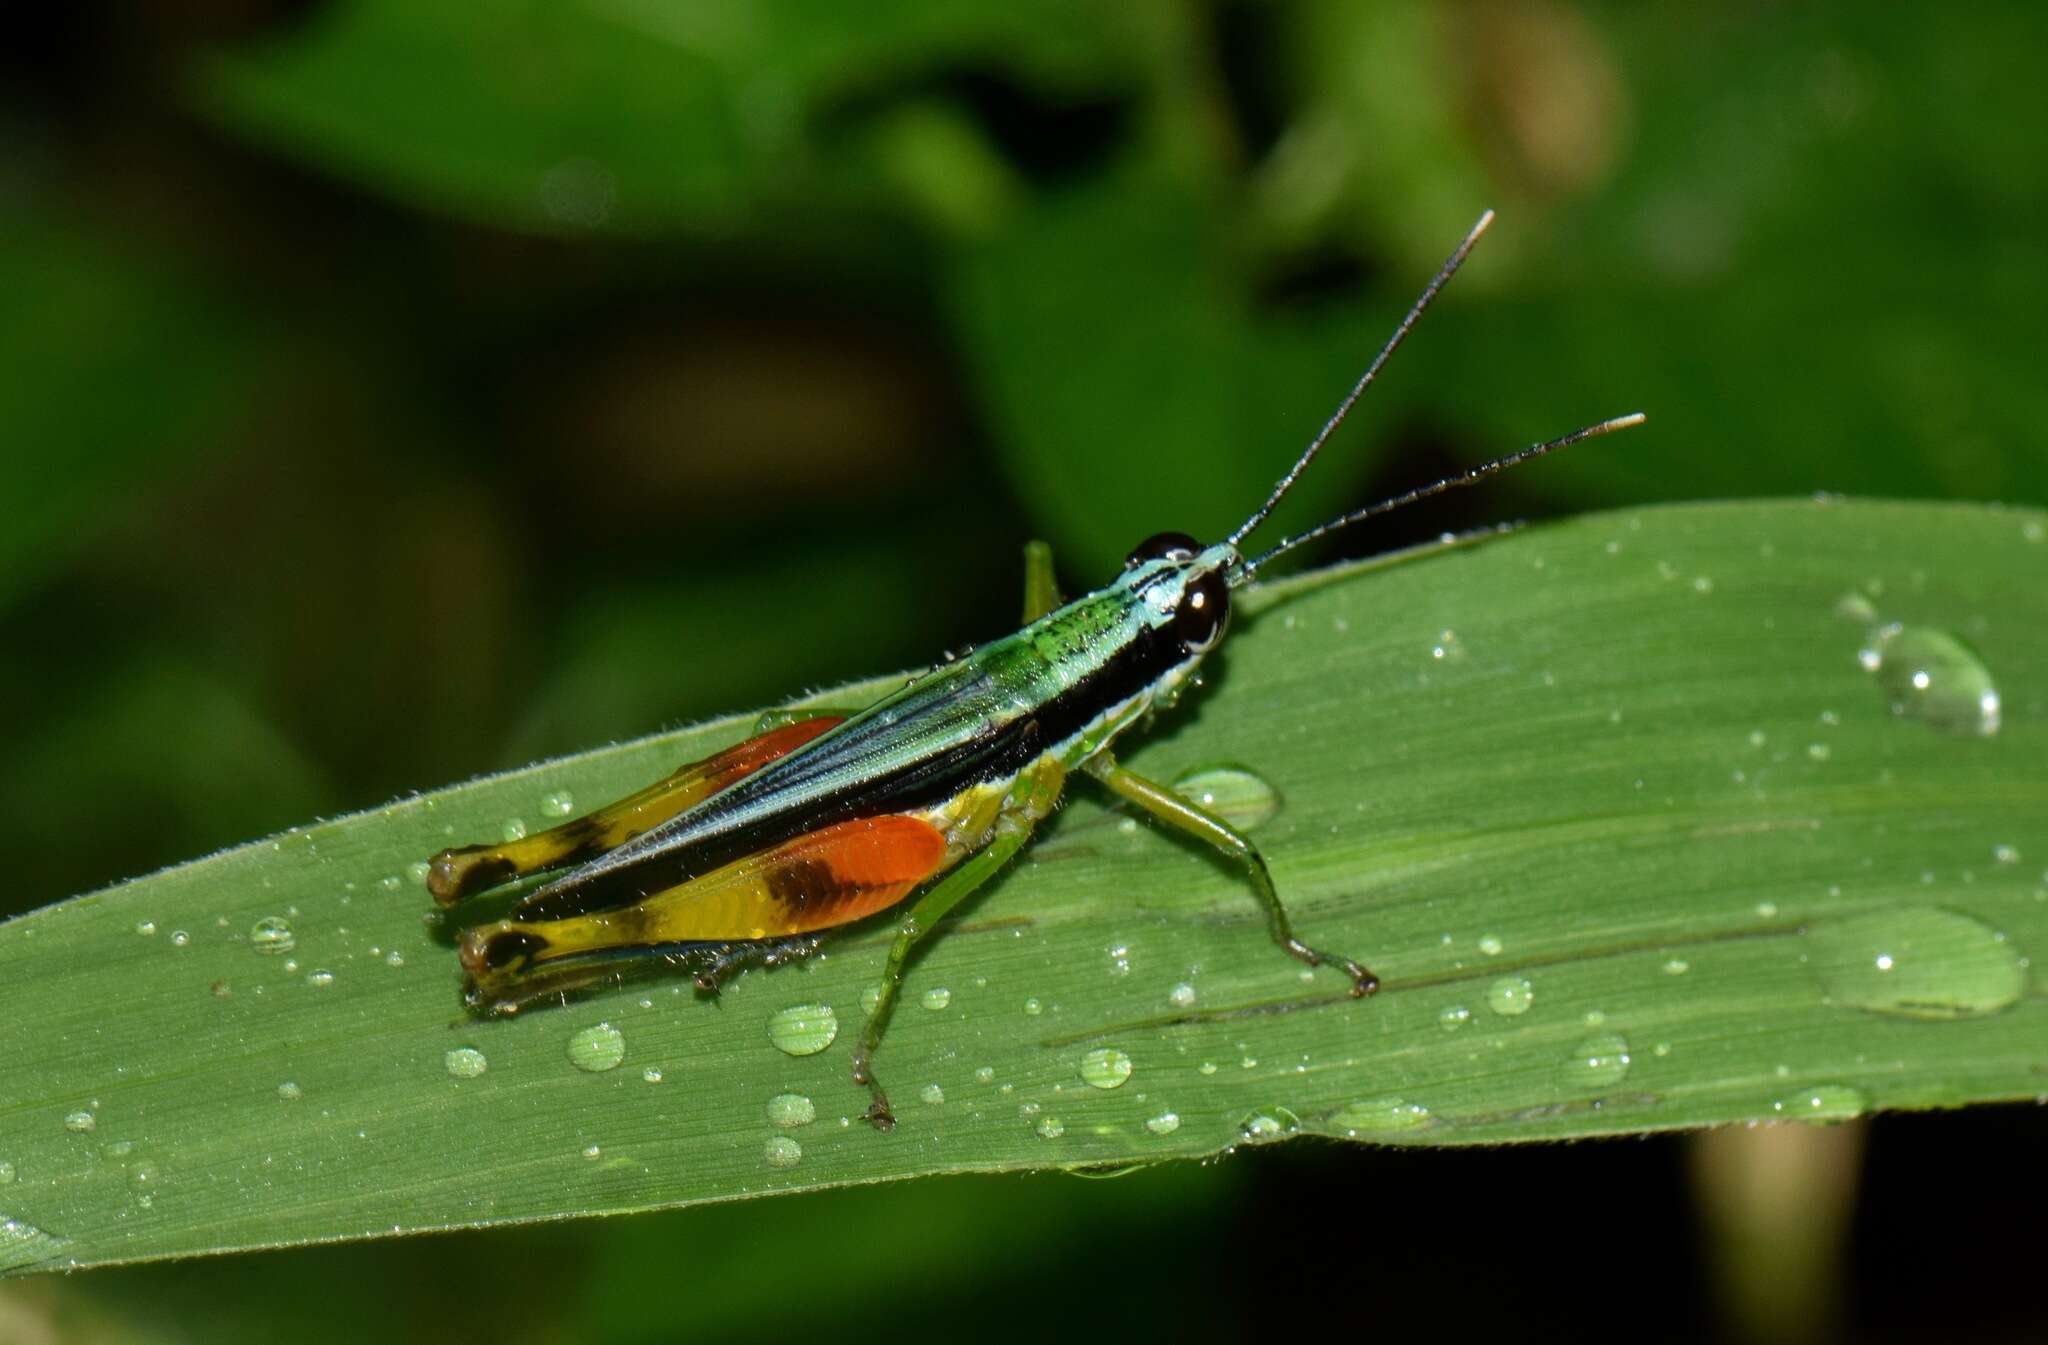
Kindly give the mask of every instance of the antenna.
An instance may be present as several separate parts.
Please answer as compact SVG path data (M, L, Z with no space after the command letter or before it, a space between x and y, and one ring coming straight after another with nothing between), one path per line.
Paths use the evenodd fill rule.
M1647 417L1639 411L1582 428L1561 437L1535 445L1460 473L1355 511L1287 539L1243 565L1241 582L1250 582L1258 569L1270 560L1298 546L1361 521L1456 488L1468 486L1515 465L1596 436L1642 424Z
M1495 217L1491 209L1484 212L1417 298L1372 362L1289 470L1282 476L1264 503L1225 540L1234 547L1259 526L1283 498L1345 418L1443 286L1459 268Z

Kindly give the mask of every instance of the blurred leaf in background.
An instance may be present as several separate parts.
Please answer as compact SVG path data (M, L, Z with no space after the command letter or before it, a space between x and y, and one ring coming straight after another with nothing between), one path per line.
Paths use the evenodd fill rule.
M1019 542L1049 536L1078 588L1157 527L1229 527L1311 431L1421 279L1483 206L1503 219L1294 508L1305 520L1608 413L1642 406L1654 423L1634 444L1567 457L1346 542L1358 551L1506 516L1648 500L1813 492L2042 501L2044 389L2032 366L2048 284L2048 107L2034 89L2048 34L2039 6L1679 8L1496 0L1020 6L345 0L139 0L43 10L0 52L0 686L15 709L0 760L0 817L14 910L417 787L923 660L1011 623ZM1713 1333L1673 1146L1490 1155L1283 1154L1112 1183L953 1183L596 1226L90 1276L8 1301L107 1338L270 1339L280 1314L313 1332L335 1285L400 1276L413 1339L475 1338L474 1282L517 1258L549 1295L508 1337L648 1339L705 1308L652 1315L617 1268L694 1262L700 1247L786 1244L841 1219L842 1286L801 1302L776 1264L733 1290L818 1330L966 1322L1027 1327L1055 1277L1086 1280L1105 1323L1253 1322L1251 1282L1375 1275L1373 1296L1461 1302L1475 1326L1587 1320L1586 1281L1654 1287L1670 1320L1616 1335ZM1895 1338L1949 1339L2026 1320L1996 1209L2040 1132L2035 1115L1887 1118L1874 1126L1845 1312ZM918 1234L992 1250L906 1310ZM1353 1240L1275 1233L1326 1204ZM1007 1246L971 1229L995 1213L1029 1231ZM1586 1191L1637 1193L1597 1219Z

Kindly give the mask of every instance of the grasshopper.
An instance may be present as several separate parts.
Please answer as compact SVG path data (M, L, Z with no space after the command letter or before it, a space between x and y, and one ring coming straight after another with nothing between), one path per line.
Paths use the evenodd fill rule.
M919 897L899 923L851 1063L854 1080L872 1094L867 1119L887 1131L894 1117L872 1065L914 946L1013 857L1057 804L1070 774L1082 772L1157 822L1209 843L1242 865L1274 943L1305 965L1340 969L1357 998L1373 993L1379 980L1359 962L1297 939L1260 851L1226 820L1116 762L1112 749L1119 736L1174 702L1227 629L1232 593L1252 583L1267 563L1315 538L1593 436L1638 424L1641 414L1607 420L1324 523L1248 558L1240 546L1295 484L1493 219L1487 211L1437 272L1363 374L1260 507L1223 540L1207 545L1175 532L1142 541L1109 585L1062 604L1044 544L1027 545L1022 629L930 670L865 708L770 711L749 738L597 811L521 840L445 850L431 859L428 888L444 907L514 878L573 865L516 901L508 918L466 929L458 942L468 1005L499 1014L608 978L623 962L659 960L688 969L707 994L746 965L776 965L810 955L823 934Z

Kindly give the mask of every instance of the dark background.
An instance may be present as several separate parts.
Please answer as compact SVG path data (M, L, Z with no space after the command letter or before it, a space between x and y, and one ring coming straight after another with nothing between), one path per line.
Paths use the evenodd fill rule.
M0 832L17 910L395 794L916 662L1014 623L1023 539L1050 538L1070 589L1104 578L1130 543L1162 527L1219 535L1254 505L1459 234L1489 205L1501 221L1285 515L1297 525L1602 416L1643 408L1652 424L1346 537L1354 554L1493 520L1664 500L1808 492L2044 502L2043 300L2048 298L2048 20L2037 6L1180 3L984 5L717 0L140 0L12 15L0 54L0 514ZM1719 1340L1749 1331L1697 1194L1743 1160L1665 1140L1434 1155L1310 1144L1106 1181L965 1178L611 1221L97 1273L0 1292L0 1325L69 1339L358 1340L371 1313L390 1340L629 1340L743 1332L1056 1338L1087 1330ZM1992 1109L1825 1132L1835 1150L1869 1143L1839 1285L1811 1276L1780 1326L1870 1340L2038 1339L2038 1112ZM1819 1186L1787 1180L1781 1201L1827 1205Z

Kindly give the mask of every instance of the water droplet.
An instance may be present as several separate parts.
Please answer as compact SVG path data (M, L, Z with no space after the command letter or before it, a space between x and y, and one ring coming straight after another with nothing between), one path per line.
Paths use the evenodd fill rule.
M1065 1132L1065 1125L1057 1118L1048 1116L1039 1120L1034 1128L1036 1133L1042 1138L1049 1140L1057 1139L1063 1136Z
M795 1128L811 1124L816 1118L816 1108L812 1099L805 1095L794 1093L782 1093L771 1097L766 1104L767 1117L771 1124L781 1128Z
M644 1069L642 1073L643 1082L650 1084L660 1084L664 1078L663 1072L659 1068L650 1066Z
M935 1082L924 1085L920 1093L920 1100L928 1105L939 1105L944 1103L945 1095L941 1085Z
M0 1160L0 1185L8 1184L14 1182L17 1177L17 1171L12 1161Z
M482 1075L489 1068L485 1054L476 1048L464 1046L450 1049L444 1054L444 1065L450 1075L459 1079L470 1079Z
M256 952L268 954L282 954L292 950L296 943L295 936L288 922L280 916L267 916L257 920L250 929L250 945Z
M335 982L335 976L333 972L326 970L316 970L308 975L308 984L315 987L324 988L332 986Z
M984 1084L992 1083L995 1077L995 1072L992 1066L982 1066L975 1069L974 1076L977 1081Z
M156 935L158 927L154 920L141 920L135 924L135 933L146 937Z
M1529 979L1521 976L1504 976L1492 983L1487 992L1487 1007L1496 1014L1507 1016L1516 1016L1527 1012L1533 1004L1533 985Z
M1447 1030L1454 1030L1465 1025L1471 1018L1470 1010L1463 1005L1452 1005L1439 1012L1438 1023Z
M281 1100L292 1102L302 1100L304 1096L303 1089L297 1083L290 1081L280 1082L275 1091Z
M431 871L431 866L428 861L422 860L409 865L406 871L406 876L416 885L424 886Z
M595 1160L601 1157L602 1151L600 1144L592 1143L584 1148L581 1152L583 1157L587 1160Z
M2017 847L2010 844L1999 844L1994 847L1993 854L1995 862L2002 864L2017 864L2021 858L2021 854Z
M1865 624L1874 623L1877 616L1876 610L1867 597L1852 590L1843 595L1835 604L1834 611L1836 616L1845 620Z
M1817 742L1808 744L1807 753L1809 758L1817 762L1824 762L1830 759L1832 750L1828 744Z
M1831 1003L1840 1006L1911 1018L1939 1020L1991 1014L2011 1006L2025 991L2025 972L2015 949L2005 938L1974 918L1935 907L1905 907L1816 922L1807 936L1812 949L1810 960Z
M769 1167L777 1169L790 1169L798 1165L803 1157L800 1143L792 1137L779 1135L771 1137L765 1142L763 1152L765 1161Z
M522 818L514 817L506 821L501 830L502 839L506 842L514 842L524 839L527 834L526 825Z
M1131 968L1128 945L1119 943L1107 947L1105 951L1110 961L1111 976L1126 976Z
M1662 965L1663 971L1669 975L1677 976L1686 974L1690 969L1690 964L1687 960L1677 957L1670 957Z
M570 1062L577 1068L589 1072L603 1072L617 1067L624 1059L626 1047L623 1033L609 1022L602 1022L575 1032L568 1040L566 1050Z
M1455 632L1449 629L1444 629L1439 632L1437 640L1432 646L1430 652L1433 660L1445 662L1461 661L1464 657L1465 651Z
M1162 1136L1172 1134L1180 1128L1181 1120L1177 1113L1167 1110L1147 1119L1144 1124L1151 1133Z
M1245 1139L1256 1142L1280 1138L1299 1128L1299 1119L1285 1108L1275 1107L1266 1110L1252 1112L1241 1120L1239 1128Z
M1774 919L1779 913L1779 908L1774 902L1766 901L1761 901L1755 904L1754 909L1757 916L1765 920Z
M947 987L934 987L924 991L920 998L920 1002L925 1009L935 1011L943 1010L951 1004L952 992Z
M1281 807L1281 796L1271 783L1256 773L1239 765L1217 764L1192 768L1174 777L1171 784L1174 791L1241 830L1251 830L1271 819Z
M1631 1062L1628 1045L1625 1039L1617 1034L1605 1033L1586 1038L1577 1045L1564 1063L1562 1073L1566 1086L1577 1088L1608 1085L1620 1080L1626 1073Z
M1202 1061L1198 1068L1198 1073L1205 1076L1214 1075L1217 1071L1217 1065L1212 1061Z
M96 1129L97 1121L95 1115L89 1110L79 1110L65 1115L64 1125L67 1130L76 1133L90 1133Z
M1362 1133L1390 1133L1417 1129L1429 1125L1433 1118L1428 1108L1420 1104L1408 1102L1398 1097L1383 1097L1351 1103L1330 1117L1330 1127L1348 1136L1355 1136Z
M573 796L567 789L553 791L542 798L540 807L543 814L552 817L566 817L573 813L575 808Z
M1866 1099L1855 1089L1841 1085L1820 1085L1775 1104L1773 1109L1789 1118L1814 1123L1837 1122L1855 1118L1869 1109Z
M1023 1011L1026 1015L1037 1016L1042 1012L1042 1006L1039 1000L1035 997L1024 1000Z
M1477 945L1480 951L1487 956L1498 956L1504 951L1504 945L1499 938L1491 934L1485 934L1478 940Z
M11 1217L0 1216L0 1270L14 1269L56 1259L69 1240L55 1236L27 1222Z
M1169 1001L1175 1008L1191 1008L1197 1001L1197 991L1191 983L1183 982L1173 986L1169 992Z
M1919 719L1942 731L1971 736L1990 736L1998 732L2001 722L2001 698L1988 669L1974 652L1952 635L1936 629L1892 623L1878 629L1858 657L1862 666L1876 676L1895 715Z
M820 1053L832 1044L838 1032L838 1024L831 1006L823 1004L797 1004L780 1010L768 1019L768 1032L771 1042L779 1049L792 1056L804 1056Z
M183 930L174 930L170 937L171 944L175 947L183 948L190 944L190 936L188 932Z
M1094 1088L1107 1090L1120 1087L1131 1077L1133 1066L1130 1057L1120 1050L1109 1048L1097 1048L1086 1053L1082 1059L1080 1073L1084 1081Z

